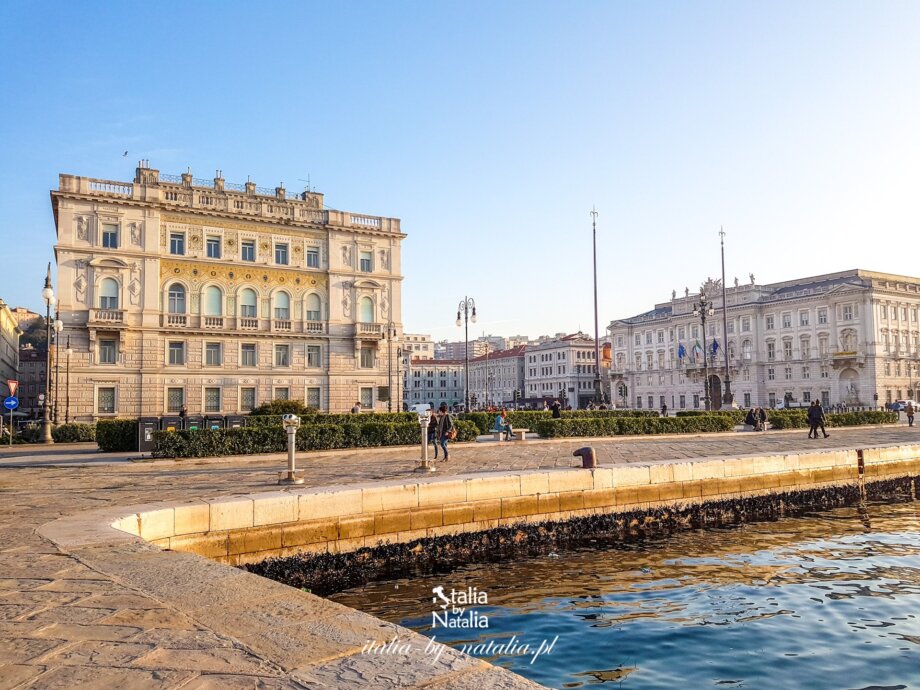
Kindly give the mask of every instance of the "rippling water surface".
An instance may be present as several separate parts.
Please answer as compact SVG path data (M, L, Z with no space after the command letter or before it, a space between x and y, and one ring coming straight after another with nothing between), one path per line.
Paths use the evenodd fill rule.
M531 662L530 656L501 654L479 655L544 685L561 689L600 685L630 688L720 687L735 688L920 688L920 502L843 509L775 522L743 525L732 529L696 531L627 545L605 546L509 563L467 566L447 574L382 582L335 595L332 599L410 628L453 647L491 642L537 645L558 638L551 652ZM474 587L488 595L488 604L473 607L488 623L488 629L432 628L432 611L442 610L432 602L432 589L442 584L446 592Z

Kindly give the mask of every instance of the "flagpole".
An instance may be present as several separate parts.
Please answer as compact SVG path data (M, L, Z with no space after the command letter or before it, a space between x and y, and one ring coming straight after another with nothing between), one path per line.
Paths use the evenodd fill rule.
M731 389L729 354L727 343L728 338L727 317L726 282L725 270L724 239L725 235L723 227L720 225L720 232L722 279L723 321L723 349L725 361L725 388L723 396L723 403L728 406L733 406L733 395Z

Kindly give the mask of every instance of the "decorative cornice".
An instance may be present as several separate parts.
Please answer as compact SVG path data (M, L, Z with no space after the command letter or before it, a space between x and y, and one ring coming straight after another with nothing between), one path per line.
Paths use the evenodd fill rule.
M296 271L256 266L242 266L172 259L163 259L160 263L160 273L161 279L172 277L184 278L193 282L217 280L229 285L235 285L241 283L277 287L286 287L297 290L317 288L327 291L327 280L325 275L313 273L301 273Z

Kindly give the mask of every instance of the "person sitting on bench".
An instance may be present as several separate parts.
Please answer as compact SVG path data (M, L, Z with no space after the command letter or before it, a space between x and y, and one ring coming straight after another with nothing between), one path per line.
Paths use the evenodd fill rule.
M505 440L512 440L512 426L507 419L507 412L503 409L499 415L495 419L493 431L503 433L505 434Z

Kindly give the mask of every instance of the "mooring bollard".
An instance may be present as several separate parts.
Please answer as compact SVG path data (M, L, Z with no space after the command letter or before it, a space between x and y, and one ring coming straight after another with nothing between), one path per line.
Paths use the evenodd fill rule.
M420 463L414 470L418 472L431 472L436 470L435 466L428 458L428 445L427 441L428 435L428 427L431 416L431 408L426 404L416 404L414 408L418 416L421 434L421 456Z
M573 456L580 457L582 458L583 468L595 468L597 467L595 450L591 447L582 447L573 452Z
M300 418L296 415L292 414L285 414L282 418L282 422L287 434L288 466L286 472L279 473L279 484L304 484L304 476L297 476L295 465L296 435L301 422Z

